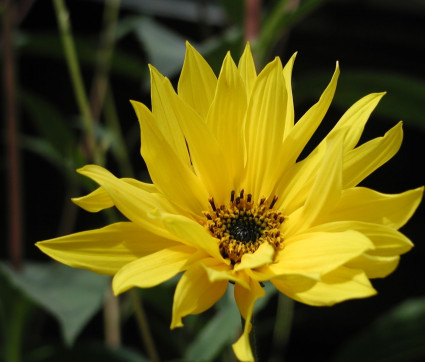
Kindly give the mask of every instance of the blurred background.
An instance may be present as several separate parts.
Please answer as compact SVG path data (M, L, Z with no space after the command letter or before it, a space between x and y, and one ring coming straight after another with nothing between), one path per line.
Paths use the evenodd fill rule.
M176 281L172 280L158 287L124 294L118 302L110 296L110 278L52 263L34 246L34 242L73 232L100 227L119 217L111 212L91 214L79 209L69 199L92 191L95 185L75 173L75 169L87 163L101 163L118 176L148 181L149 177L140 154L139 125L128 100L136 99L150 106L148 62L176 83L183 61L186 39L206 58L217 74L228 49L237 63L247 39L251 41L259 70L276 55L285 63L294 52L298 52L293 74L295 112L297 120L317 100L331 77L337 60L341 67L341 76L333 104L310 147L326 134L348 107L361 97L372 92L388 92L372 115L360 142L380 136L400 120L404 121L404 140L400 153L364 181L363 185L392 194L424 185L425 79L425 1L421 0L246 0L75 0L71 1L3 0L0 4L2 78L1 200L0 285L0 360L11 361L149 361L234 361L231 345L240 334L240 320L230 291L213 309L199 316L186 317L184 329L170 331L172 297ZM402 231L415 242L415 248L401 259L398 269L386 279L372 281L379 294L371 299L349 301L330 308L316 308L280 300L270 287L266 296L256 307L257 341L263 361L425 361L425 271L424 208L423 204ZM76 73L70 78L69 63ZM71 56L75 45L76 57ZM91 139L97 144L93 150Z

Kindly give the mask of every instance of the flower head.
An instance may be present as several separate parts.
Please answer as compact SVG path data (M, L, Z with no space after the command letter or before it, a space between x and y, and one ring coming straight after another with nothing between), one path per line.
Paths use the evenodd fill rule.
M180 327L184 316L204 312L222 297L230 280L235 284L234 293L239 310L246 322L242 336L233 346L240 360L253 360L248 338L254 302L265 294L260 283L269 281L281 292L300 302L316 306L331 305L348 299L369 297L377 293L368 279L386 276L396 268L400 254L407 252L413 245L398 229L412 216L422 197L423 188L390 195L356 185L398 152L402 139L401 122L382 137L357 145L367 119L384 93L368 94L352 106L341 118L334 128L306 158L300 160L300 154L321 122L333 98L339 73L338 65L329 84L318 101L296 123L292 98L291 75L295 56L283 67L278 57L257 74L248 44L237 66L229 54L225 57L218 79L200 54L188 44L177 93L167 79L151 66L152 112L141 103L132 102L141 126L141 151L153 183L145 183L132 179L118 178L102 167L89 165L77 170L101 186L89 195L72 200L87 211L94 212L114 206L129 220L100 228L37 243L38 247L53 258L68 265L114 276L113 288L116 295L134 287L152 287L182 272L174 297L171 328Z

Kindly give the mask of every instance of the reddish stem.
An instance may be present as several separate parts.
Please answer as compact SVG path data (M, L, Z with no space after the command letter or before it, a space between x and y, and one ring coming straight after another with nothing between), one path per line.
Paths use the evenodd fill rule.
M245 22L244 35L245 41L255 41L258 36L260 27L261 5L261 0L245 0Z

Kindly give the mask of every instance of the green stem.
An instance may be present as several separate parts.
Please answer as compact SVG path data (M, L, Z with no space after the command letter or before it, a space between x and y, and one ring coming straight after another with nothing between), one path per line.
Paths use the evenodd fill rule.
M66 59L76 100L81 114L89 152L95 163L102 164L103 157L96 143L95 130L94 124L87 96L85 90L82 77L71 29L69 18L69 14L63 0L53 0L57 18L58 25Z
M274 331L273 336L273 351L272 355L276 361L284 361L284 357L289 340L292 325L294 305L294 301L288 297L280 293L278 295L278 303L276 315L276 319Z
M143 341L146 347L148 355L150 360L154 362L158 362L160 361L150 330L144 309L142 303L142 301L137 291L133 289L129 292L133 306L135 310L136 316L137 321L139 326Z

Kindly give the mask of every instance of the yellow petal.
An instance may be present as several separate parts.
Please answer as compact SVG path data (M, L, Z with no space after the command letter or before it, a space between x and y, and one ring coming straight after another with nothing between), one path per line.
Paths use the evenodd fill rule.
M160 191L176 204L185 209L186 211L196 215L207 209L208 205L208 194L200 179L194 174L191 166L184 163L173 151L159 131L154 125L154 120L149 110L142 104L138 102L132 102L138 116L140 122L142 143L141 152L149 171L150 176L154 183ZM189 188L192 192L186 192Z
M102 167L94 165L87 165L77 170L81 174L90 178L101 186L106 190L116 206L124 216L149 231L160 236L167 238L173 238L171 234L165 230L161 222L149 219L148 215L152 210L157 209L164 211L173 211L174 208L166 201L154 195L117 178L111 173Z
M217 79L209 65L201 55L186 41L186 54L178 85L178 94L194 109L198 112L201 117L205 118L208 112L211 103L213 99L217 83Z
M155 120L155 126L159 129L165 140L169 144L171 148L184 164L190 166L190 160L185 141L184 136L174 113L169 99L166 94L162 91L164 82L165 83L169 81L157 71L153 66L149 66L151 78L151 88L152 110Z
M173 241L165 239L153 234L133 223L127 222L119 222L103 228L76 233L36 243L40 250L54 259L71 267L87 269L98 273L112 275L118 271L122 266L131 262L136 259L177 244Z
M241 361L254 361L249 340L249 336L252 326L251 322L254 304L257 299L262 297L266 294L258 282L250 278L246 278L250 288L248 289L238 284L235 284L234 294L237 305L242 316L245 320L244 330L242 335L237 342L233 344L233 350L237 358Z
M210 258L207 262L206 259L201 261L201 265L203 266L206 271L208 278L210 282L225 281L230 281L234 283L238 283L242 285L246 288L249 288L249 286L246 282L241 273L234 271L232 266L219 262L215 259Z
M287 93L286 111L285 120L285 124L284 137L289 134L290 130L294 127L294 108L291 82L292 78L292 71L294 63L297 53L294 53L283 69L283 75L285 80L285 84Z
M286 295L291 298L295 299L295 295L298 293L303 292L312 288L317 282L316 278L312 278L307 276L301 275L284 275L270 280L273 285L282 293Z
M189 268L182 276L177 285L174 296L173 307L173 313L171 325L171 328L183 327L182 318L190 314L198 314L203 312L208 309L218 301L224 294L227 288L228 282L226 281L220 281L211 283L204 269L199 263Z
M246 89L246 93L249 98L251 94L253 86L257 77L256 69L252 55L249 42L248 42L245 47L244 51L239 61L238 65L238 69L241 77L244 83Z
M187 261L195 250L185 245L180 245L162 249L154 253L137 259L130 263L123 266L116 274L113 279L113 288L115 296L133 287L147 288L155 286L171 278L188 267Z
M269 63L259 75L255 83L247 112L246 123L247 165L246 187L248 192L253 194L257 201L264 196L269 196L277 180L277 175L279 167L276 167L276 155L281 147L284 134L286 120L282 116L286 114L287 98L288 96L282 70L282 65L278 57L273 62Z
M309 232L316 232L320 231L325 232L340 232L348 230L354 230L362 233L370 239L376 248L367 252L369 253L367 254L379 256L394 256L403 254L410 250L413 246L412 242L408 238L398 231L388 226L377 224L358 221L337 221L319 225L309 229Z
M229 172L234 176L234 183L232 189L240 189L240 180L244 166L244 150L245 152L243 133L244 120L247 106L247 98L243 82L233 61L229 52L224 60L218 80L216 93L208 113L207 120L207 124L215 136L222 149L226 151L226 157L221 161L228 163Z
M267 243L263 243L253 254L244 254L242 257L241 262L234 267L234 271L238 271L246 269L254 269L273 262L275 251L274 247Z
M206 229L198 223L188 218L181 215L176 215L160 213L162 214L152 215L152 217L161 219L166 228L174 235L178 237L180 241L188 245L204 251L211 256L221 262L226 263L220 253L218 246L218 240L210 235Z
M328 214L319 219L317 224L335 221L345 221L349 220L356 221L361 221L385 225L397 229L403 226L413 214L422 199L423 191L423 187L411 190L398 194L384 194L367 188L359 187L348 189L343 191L341 199L336 208Z
M374 171L394 156L398 151L401 145L403 136L402 127L402 122L400 122L382 137L376 138L350 151L344 156L343 177L344 188L347 188L355 186Z
M344 267L342 267L322 277L322 281L317 283L311 288L305 291L294 294L293 298L298 301L307 304L315 306L330 306L346 300L370 297L377 293L370 283L364 272Z
M344 232L334 233L317 232L301 234L287 239L284 244L284 249L280 251L277 257L276 263L269 266L270 271L276 275L295 274L306 275L325 274L343 265L347 262L357 257L366 251L374 248L372 242L365 236L358 232L349 230Z
M321 96L318 102L309 109L293 127L285 139L278 153L274 156L275 164L278 162L281 172L279 179L286 173L288 166L295 163L301 152L321 122L329 107L333 98L336 88L337 82L339 75L339 66L338 62L335 71L331 81Z
M202 118L183 99L177 95L169 82L162 83L163 88L161 90L170 101L170 105L178 121L187 142L191 160L195 171L211 196L213 195L219 205L228 200L232 184L227 162L223 162L225 158L224 152L216 138ZM165 166L161 165L162 169Z
M378 256L370 255L366 253L352 260L345 265L348 267L354 269L361 270L365 273L368 278L382 278L387 276L391 273L397 268L400 258L399 256Z
M103 187L99 187L88 195L71 199L74 203L85 210L89 212L97 212L107 208L113 207L114 203L107 192ZM158 192L157 188L153 184L145 183L139 181L131 178L122 178L121 180L148 192L153 193Z
M297 212L292 214L285 225L283 229L286 237L306 229L311 225L314 224L316 219L324 212L335 207L341 197L342 183L342 148L343 132L333 136L327 140L327 148L325 156L321 162L321 166L303 207Z

